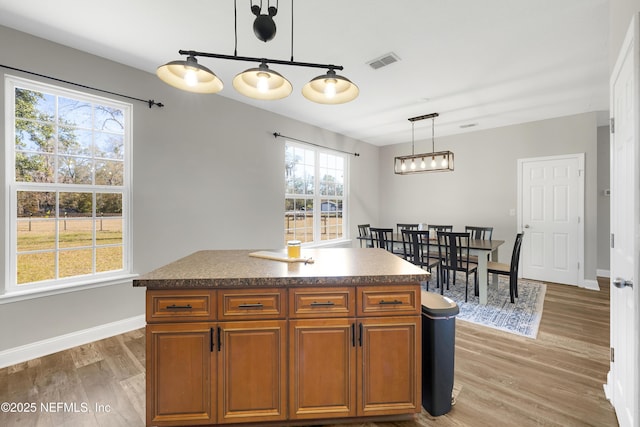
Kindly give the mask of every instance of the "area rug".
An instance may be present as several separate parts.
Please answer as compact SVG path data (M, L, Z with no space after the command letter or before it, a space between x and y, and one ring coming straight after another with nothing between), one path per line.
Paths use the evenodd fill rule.
M480 305L478 297L474 295L472 282L473 276L470 277L468 302L465 302L465 282L463 276L457 276L455 287L451 285L448 291L445 287L444 295L452 299L458 304L460 311L457 319L536 339L540 322L542 316L544 299L546 291L546 285L541 282L523 279L518 280L518 297L513 305L510 301L508 278L500 276L497 287L490 282L488 288L488 305ZM439 291L430 286L430 291L435 292Z

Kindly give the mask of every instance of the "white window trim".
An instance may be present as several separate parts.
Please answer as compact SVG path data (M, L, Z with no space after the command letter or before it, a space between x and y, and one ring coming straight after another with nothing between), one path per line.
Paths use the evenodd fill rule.
M316 146L311 147L307 144L295 142L291 140L287 139L285 145L290 145L312 150L314 151L314 168L319 171L319 159L320 153L330 154L336 156L341 156L344 160L344 175L345 183L344 183L342 200L343 204L342 229L342 238L327 240L316 239L312 242L306 242L301 245L308 248L316 247L326 247L342 245L351 241L348 232L349 228L348 224L349 210L350 164L350 157L339 151L328 148ZM314 234L319 236L321 231L321 218L315 215L313 221ZM318 173L314 173L314 189L320 189L320 178ZM332 196L323 196L319 194L313 194L314 204L322 198L329 198ZM284 195L286 200L288 195L285 191Z
M5 236L4 283L0 288L0 304L69 292L78 291L104 286L121 284L137 276L131 273L133 262L132 255L131 200L132 176L132 160L133 108L131 104L19 77L5 74L5 225ZM117 190L122 192L123 226L123 269L117 271L92 274L20 285L16 283L16 271L17 261L16 257L17 239L16 231L17 219L13 214L16 210L15 202L18 189L21 185L15 182L15 126L8 125L14 123L15 113L14 91L16 86L59 95L67 95L75 99L115 106L124 110L127 125L125 129L124 140L125 157L123 165L124 169L124 181L122 187ZM109 186L92 185L92 190L109 190ZM70 190L83 188L87 186L67 185ZM55 185L42 184L43 190Z

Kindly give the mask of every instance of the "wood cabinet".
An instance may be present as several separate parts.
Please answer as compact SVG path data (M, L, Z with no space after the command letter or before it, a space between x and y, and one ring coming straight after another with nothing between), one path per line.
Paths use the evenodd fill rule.
M316 287L194 291L183 299L176 299L180 291L149 290L147 296L147 371L147 425L184 425L276 422L298 424L304 421L404 415L420 412L421 343L420 288L417 284L387 286ZM210 322L191 322L184 319L205 318Z
M342 319L302 319L289 321L290 340L289 371L289 397L290 419L308 419L354 417L357 413L355 323L355 318L346 318Z
M148 324L146 330L146 351L147 425L175 426L209 424L216 421L215 387L212 387L212 374L216 368L216 353L211 351L212 347L213 329L209 323L180 323L176 324Z
M408 316L406 317L391 317L365 318L359 320L360 340L357 364L358 368L358 416L365 416L399 414L410 412L419 412L421 405L421 357L420 335L421 320L419 316Z
M217 386L218 390L218 422L222 424L285 420L287 416L286 409L286 345L287 341L285 320L270 320L266 321L219 322L220 346L218 352Z

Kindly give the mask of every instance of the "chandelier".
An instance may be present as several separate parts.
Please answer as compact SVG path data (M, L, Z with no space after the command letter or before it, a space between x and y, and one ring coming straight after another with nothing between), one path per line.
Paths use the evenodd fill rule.
M292 49L290 61L274 59L240 56L237 55L237 18L235 33L236 48L233 55L229 55L189 50L178 50L179 55L185 55L187 59L172 61L159 67L156 73L159 78L170 85L186 91L198 93L219 93L225 86L219 77L208 68L198 63L198 57L250 62L258 63L257 67L250 68L237 74L233 80L232 84L236 91L250 98L264 100L273 100L285 98L292 92L293 86L283 75L269 67L269 65L282 65L326 69L326 73L313 78L302 88L303 96L313 102L324 104L341 104L355 99L359 93L358 87L345 77L335 73L344 69L339 65L293 61L293 0L291 14L292 26L291 41ZM251 5L251 11L256 17L253 25L254 33L258 39L267 42L275 37L276 27L273 17L278 13L278 3L273 7L267 0L267 13L262 13L262 0L259 5Z
M438 112L420 116L407 119L411 122L412 128L412 146L411 155L394 157L394 172L401 175L426 172L431 172L454 171L454 154L450 151L435 151L434 128L434 124L435 118L439 116ZM432 151L428 153L415 154L414 147L414 134L415 122L429 118L432 118Z

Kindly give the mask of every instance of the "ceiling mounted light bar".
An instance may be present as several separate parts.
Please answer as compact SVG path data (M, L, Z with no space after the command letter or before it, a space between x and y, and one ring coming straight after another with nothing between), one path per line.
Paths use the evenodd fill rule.
M197 57L202 57L260 63L259 67L246 70L235 77L233 81L234 88L243 95L256 99L271 100L284 98L292 92L292 84L280 74L268 68L268 64L272 64L327 69L327 73L314 78L303 87L303 96L311 101L324 104L338 104L348 102L356 98L359 93L358 87L345 77L337 74L334 70L343 70L343 66L337 65L272 59L221 54L188 50L179 50L179 55L187 55L187 61L172 61L158 68L157 73L159 78L170 85L186 91L198 93L219 93L223 87L222 81L210 70L197 62Z
M303 87L302 92L304 97L314 102L324 104L339 104L351 101L359 95L359 88L344 76L336 74L336 70L343 70L343 67L338 65L293 61L293 7L292 9L292 52L290 61L255 57L237 56L237 48L233 55L229 55L189 50L179 50L178 54L187 56L186 60L173 61L159 67L156 72L159 78L170 85L183 90L198 93L219 93L225 85L211 70L197 63L197 57L212 58L259 63L258 67L248 69L236 75L233 81L234 88L240 93L253 99L272 100L284 98L292 92L293 86L286 78L276 71L269 69L269 64L271 64L327 69L326 74L315 77ZM274 38L276 30L273 18L277 13L277 6L268 6L268 14L261 14L262 2L260 6L256 5L251 6L252 13L257 17L254 23L254 32L259 39L266 42Z
M443 151L435 152L434 131L434 119L439 116L438 112L420 116L407 119L412 123L412 155L400 156L394 158L394 173L402 175L427 172L433 172L454 171L454 154L450 151ZM429 153L414 154L414 125L416 121L422 120L432 118L432 151Z

